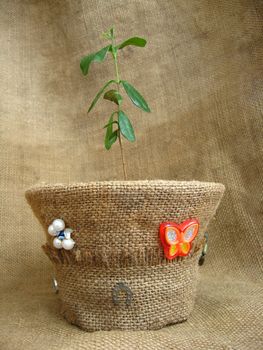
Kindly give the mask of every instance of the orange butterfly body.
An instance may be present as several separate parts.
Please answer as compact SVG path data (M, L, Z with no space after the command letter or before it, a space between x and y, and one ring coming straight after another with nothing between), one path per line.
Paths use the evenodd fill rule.
M199 228L199 223L197 219L189 219L180 224L172 222L165 222L161 223L160 228L160 239L163 246L165 255L167 259L171 260L178 256L186 256L190 253L192 242L196 236L198 232Z

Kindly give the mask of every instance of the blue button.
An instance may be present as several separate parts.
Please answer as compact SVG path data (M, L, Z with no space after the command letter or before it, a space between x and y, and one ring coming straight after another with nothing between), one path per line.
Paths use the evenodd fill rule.
M57 239L63 240L65 237L64 230L62 231L60 231L57 237L59 238Z

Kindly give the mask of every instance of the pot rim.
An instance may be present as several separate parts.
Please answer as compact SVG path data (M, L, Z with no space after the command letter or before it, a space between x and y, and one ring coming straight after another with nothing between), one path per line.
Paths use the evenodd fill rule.
M112 186L113 188L116 186L120 187L121 186L127 187L128 186L132 187L140 185L147 187L155 186L172 187L183 187L191 185L194 188L206 188L213 187L214 191L216 187L220 191L224 191L225 187L222 183L216 182L200 181L194 180L190 181L170 180L156 179L158 180L109 180L95 181L81 182L59 183L46 183L44 182L36 184L28 188L25 192L30 192L31 190L38 191L48 191L55 189L64 189L65 187L69 190L79 188L84 188L101 185L99 186L104 187Z

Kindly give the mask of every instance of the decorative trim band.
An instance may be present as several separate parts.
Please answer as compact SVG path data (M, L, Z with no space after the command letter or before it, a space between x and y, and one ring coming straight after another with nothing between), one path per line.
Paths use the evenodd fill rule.
M47 243L41 247L54 264L63 264L72 265L74 264L101 267L119 267L142 266L147 266L163 264L177 264L190 259L198 254L200 255L206 241L204 237L199 244L193 244L190 252L188 256L182 257L178 256L173 261L166 258L161 247L156 249L144 247L140 249L130 251L126 248L118 251L107 248L101 248L97 250L89 251L80 251L76 246L76 249L69 251L63 249L59 250L51 246Z

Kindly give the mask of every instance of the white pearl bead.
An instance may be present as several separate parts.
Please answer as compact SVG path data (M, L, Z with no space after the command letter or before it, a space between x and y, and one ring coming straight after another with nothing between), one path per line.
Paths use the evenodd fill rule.
M70 239L71 237L71 233L74 231L70 228L66 228L64 231L64 234L66 239Z
M65 226L65 224L63 220L61 219L55 219L52 224L54 228L57 232L64 230Z
M48 229L48 233L52 236L56 236L56 231L53 225L51 225L53 224L49 225Z
M53 246L58 249L61 249L62 247L62 241L60 239L56 238L54 238L53 242Z
M72 239L65 239L62 241L62 245L64 249L69 250L70 250L74 247L75 243Z

